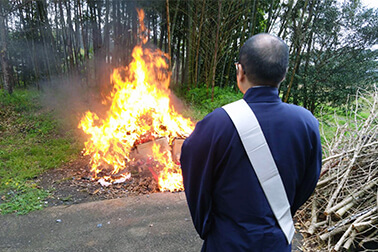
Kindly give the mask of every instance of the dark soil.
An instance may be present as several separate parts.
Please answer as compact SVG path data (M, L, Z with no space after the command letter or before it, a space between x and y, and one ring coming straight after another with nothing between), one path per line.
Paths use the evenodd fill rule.
M87 202L107 199L111 199L153 193L159 191L157 183L151 172L151 163L137 162L128 168L132 175L131 178L122 183L110 185L106 187L101 185L98 181L91 179L92 178L89 165L89 157L81 157L76 160L68 163L57 169L51 169L37 177L35 180L40 187L50 192L50 196L45 201L45 206L53 206L67 204L67 205Z

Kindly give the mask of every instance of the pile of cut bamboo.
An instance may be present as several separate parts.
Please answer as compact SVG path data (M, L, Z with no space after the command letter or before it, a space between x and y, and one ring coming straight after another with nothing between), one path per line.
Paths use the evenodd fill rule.
M377 209L378 203L377 191L378 187L378 90L372 93L358 93L354 107L347 124L336 123L337 129L335 134L331 140L324 138L323 147L325 155L320 178L314 193L311 198L297 215L301 225L301 231L304 235L303 251L340 251L344 250L353 251L378 251L378 213ZM369 110L369 116L361 118L361 110L365 111Z

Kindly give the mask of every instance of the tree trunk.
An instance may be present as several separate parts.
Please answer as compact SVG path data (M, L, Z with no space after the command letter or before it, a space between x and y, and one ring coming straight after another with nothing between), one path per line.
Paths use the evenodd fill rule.
M227 63L226 78L224 86L227 87L229 86L230 81L231 77L230 75L231 69L231 65L235 62L233 62L230 60L229 59Z
M160 36L158 46L160 50L163 50L163 44L165 29L161 21L160 30Z
M72 23L71 12L71 3L68 1L65 2L67 14L67 21L68 27L66 35L67 35L67 43L69 59L70 64L70 68L71 72L74 71L75 65L75 57L74 50L75 52L74 48L73 50L74 44L73 45L74 40L73 36L74 32Z
M308 84L306 83L307 81L308 68L310 60L310 55L312 47L312 41L313 33L311 30L309 38L307 45L308 44L306 59L304 70L304 78L305 80L303 84L303 99L302 101L303 107L308 108L308 95L307 86Z
M80 0L77 0L78 7L79 11L80 24L81 30L82 38L84 53L84 60L89 58L89 55L87 42L87 38L86 33L87 35L86 29L84 29L82 14L82 12Z
M171 33L174 34L176 23L177 25L177 16L179 8L180 2L180 0L177 0L176 8L175 8L173 20L172 25Z
M194 80L193 76L194 70L193 72L194 63L193 65L194 55L193 44L197 32L196 28L196 24L193 23L193 17L197 17L198 13L198 9L196 5L196 9L194 14L193 12L193 2L188 1L190 2L186 3L188 4L189 12L191 15L186 19L187 21L186 26L187 24L187 30L190 31L188 35L187 48L187 61L186 65L187 69L186 68L187 76L186 81L188 85L188 90L190 90L193 84Z
M177 41L176 58L176 83L180 82L179 81L180 65L180 51L181 37L177 37Z
M266 24L265 32L268 33L271 25L272 23L273 9L274 1L276 0L271 0L269 9L269 13L267 21L267 26Z
M154 45L158 46L156 45L158 45L157 34L157 16L153 11L152 17L153 33L153 41Z
M67 47L68 49L67 43L68 43L66 26L64 16L63 9L62 0L59 0L59 6L60 20L62 28L62 37L63 45L64 59L64 63L67 69L65 70L69 70L70 69L70 65L68 61L69 56L67 52ZM63 71L64 73L64 68Z
M284 41L285 37L286 36L282 36L282 33L286 30L287 24L288 19L290 19L291 13L293 8L294 0L289 0L288 7L286 8L288 8L284 15L283 16L284 19L282 20L279 32L278 33L278 37L281 37Z
M26 58L26 64L24 74L25 75L23 79L24 80L24 84L26 85L34 79L34 80L35 80L39 78L38 69L36 64L36 60L33 43L34 44L33 40L28 38L29 31L26 31L26 20L25 20L28 16L26 10L26 17L24 17L24 14L22 8L19 8L19 16L21 21L22 27L23 31L24 29L23 35L25 43L27 46L28 54ZM29 66L31 65L34 72L34 78L33 78L32 74L28 71L26 71L27 67ZM34 81L38 90L39 90L39 86L38 81Z
M113 33L113 37L114 45L112 53L112 64L115 68L116 67L118 66L119 58L119 54L118 50L119 46L119 35L118 26L119 6L119 1L113 1L112 4L112 21Z
M4 2L0 0L0 38L1 48L0 55L2 68L4 83L4 90L5 90L10 94L12 94L13 90L13 84L11 81L11 73L9 70L7 44L7 30L5 22L5 19L3 15L5 13L3 3Z
M229 62L230 61L228 55L226 55L225 59L223 61L223 65L222 70L220 74L221 74L219 80L220 78L220 81L219 86L222 87L223 87L224 83L223 85L224 75L225 71L227 62Z
M188 59L189 58L185 57L185 51L187 40L187 38L183 38L182 48L181 53L182 51L182 58L181 63L182 61L182 66L181 68L182 70L181 83L183 86L186 80L187 72L187 67Z
M222 0L219 0L218 3L218 10L217 27L216 36L214 52L213 64L212 79L212 92L211 101L214 101L214 95L215 79L217 62L217 58L219 39L220 22L221 16L222 4Z
M169 0L166 0L166 7L167 23L167 33L168 47L169 63L169 68L171 68L171 41L170 26L170 22L169 5Z
M297 69L299 66L302 48L304 34L302 34L306 31L311 19L312 19L312 8L310 8L309 16L307 20L303 26L304 16L309 1L307 0L306 0L304 4L300 20L298 25L294 30L294 35L296 35L294 39L294 46L296 49L295 57L295 61L291 75L291 77L286 94L283 102L287 102L289 98L290 94L290 92L294 79Z
M257 0L250 0L252 1L251 6L252 4L252 9L249 25L249 37L251 37L253 35L255 23L254 25L254 18L256 14L255 15L256 9L256 4Z
M50 80L51 75L52 71L51 70L50 59L51 55L49 53L48 48L49 44L51 47L51 42L47 37L48 35L46 30L49 25L48 24L47 13L46 6L46 2L44 1L38 1L36 2L37 6L38 20L39 28L41 35L42 39L44 56L44 60L47 72L47 79Z
M75 60L76 64L75 66L77 72L81 72L79 70L79 65L81 68L82 61L82 57L80 51L81 46L80 43L80 27L79 16L78 5L76 1L75 0L74 7L75 24L74 39L75 43L74 44L74 51L76 62Z
M121 57L121 65L128 65L131 59L132 50L135 46L137 42L138 36L133 34L133 28L135 25L135 30L137 30L137 25L138 23L136 10L134 6L134 2L129 2L121 1L121 10L118 14L118 27L120 39L119 49ZM131 14L126 11L131 9ZM123 21L125 25L122 24L122 20Z
M131 26L133 39L132 42L132 46L130 47L134 48L137 44L138 36L137 32L138 20L137 12L135 8L136 7L135 3L136 5L135 1L131 1L130 4L131 13L132 13L131 17L131 21L132 27Z
M171 26L170 33L172 38L176 37L175 36L175 29L177 22L178 24L177 18L179 9L180 1L181 0L177 0L176 6L174 10L173 21L171 22ZM175 50L172 43L171 49L171 53L172 55L175 54L174 50ZM177 50L178 50L178 46L176 49Z
M288 83L288 87L284 100L284 102L288 102L288 99L290 95L291 88L293 84L295 75L298 67L299 66L301 50L301 45L297 45L299 46L296 48L295 58L295 62L292 71L289 84Z
M196 44L196 49L195 62L194 81L195 87L198 87L198 77L199 53L200 46L201 40L201 35L203 23L204 13L205 12L206 0L203 0L201 12L200 22L199 27L198 36Z
M109 0L106 0L105 3L105 12L106 10L105 18L104 35L103 34L104 53L105 59L107 63L110 63L110 56L109 58L110 51L110 47L109 30L110 30L109 18L110 7L109 6Z
M254 6L254 10L253 17L252 28L251 35L252 37L255 33L256 24L258 9L259 4L259 0L256 0Z

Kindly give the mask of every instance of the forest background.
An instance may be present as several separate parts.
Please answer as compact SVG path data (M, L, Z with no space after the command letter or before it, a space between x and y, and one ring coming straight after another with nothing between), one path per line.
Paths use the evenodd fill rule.
M60 128L60 122L56 121L56 111L63 112L63 124L69 122L76 128L79 114L96 105L112 86L109 78L113 69L130 64L132 48L140 42L140 26L136 9L141 7L145 12L145 23L149 40L145 47L158 48L170 55L171 90L195 111L190 113L197 121L213 109L242 97L237 88L234 65L241 45L253 34L267 32L280 36L290 47L290 64L286 78L279 88L280 94L283 101L303 106L318 116L321 111L338 111L354 101L353 97L359 89L373 91L378 78L378 50L374 50L378 43L378 8L366 8L359 0L336 1L332 0L195 0L126 1L116 0L66 0L10 1L0 0L0 154L0 213L15 212L24 213L41 206L40 201L48 194L33 183L23 183L44 171L76 157L82 148L82 144L72 132Z
M148 30L148 46L157 47L170 55L171 59L172 79L171 87L189 101L199 104L208 104L220 99L219 93L228 93L231 89L237 91L234 64L237 60L240 47L251 35L262 32L272 33L282 38L290 47L290 64L286 78L279 88L283 101L301 105L313 112L323 104L337 106L346 102L349 95L355 94L358 88L370 89L377 79L377 60L378 50L371 50L378 42L378 9L364 7L359 0L342 1L330 0L245 0L238 1L224 0L206 0L186 1L182 0L142 1L131 1L109 0L87 1L80 0L70 1L55 0L23 1L1 1L0 10L1 60L1 88L12 94L12 88L24 87L35 87L39 89L53 85L56 80L65 80L71 85L84 86L90 89L100 89L109 84L109 77L112 69L121 66L127 66L131 59L131 51L138 42L139 23L136 8L141 8L146 12L145 23Z

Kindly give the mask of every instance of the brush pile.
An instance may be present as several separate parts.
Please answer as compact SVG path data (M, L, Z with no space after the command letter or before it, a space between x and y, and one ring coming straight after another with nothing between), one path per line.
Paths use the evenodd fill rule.
M378 203L377 191L378 187L378 90L372 93L358 93L353 109L345 123L340 123L335 114L336 132L331 138L324 137L323 145L324 153L323 164L320 178L313 196L298 213L301 226L301 231L304 236L304 251L378 251L378 213L377 209Z

